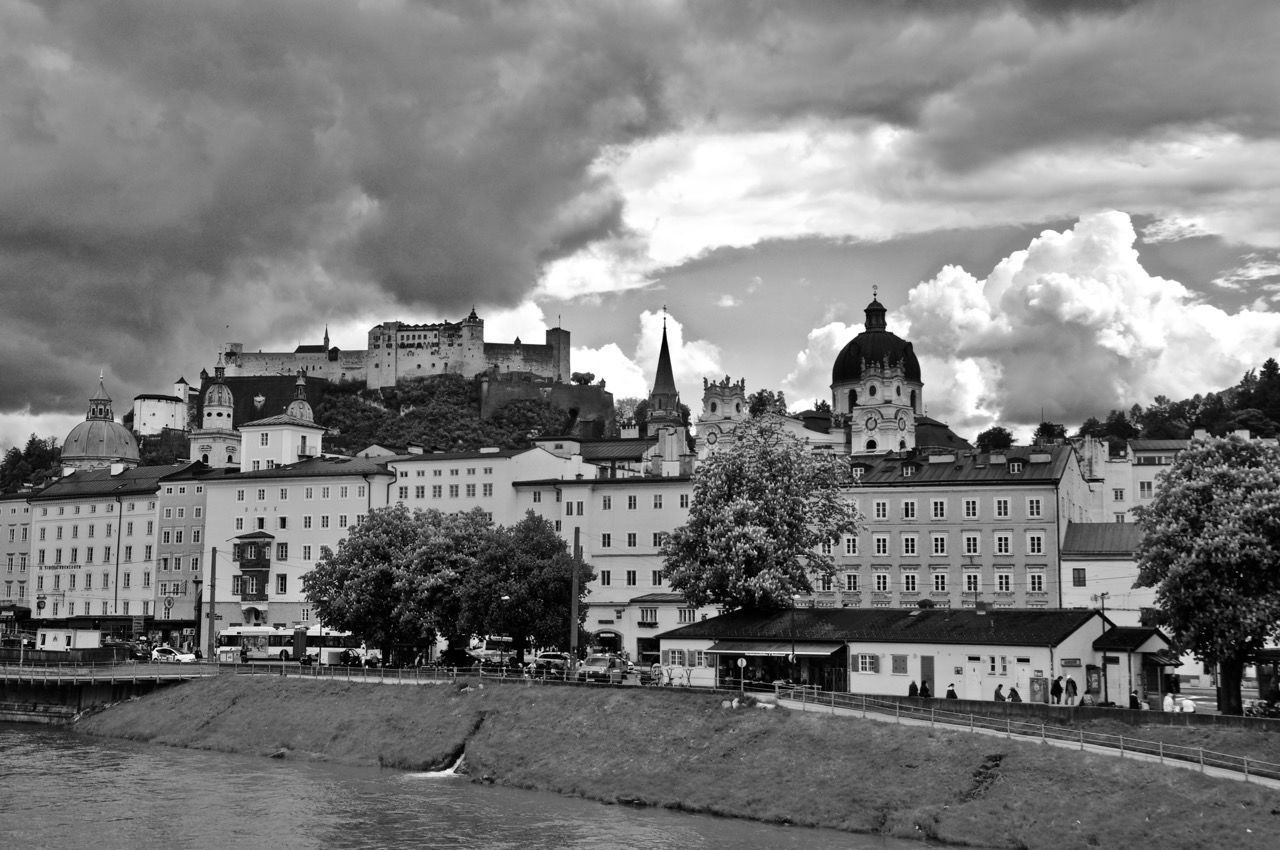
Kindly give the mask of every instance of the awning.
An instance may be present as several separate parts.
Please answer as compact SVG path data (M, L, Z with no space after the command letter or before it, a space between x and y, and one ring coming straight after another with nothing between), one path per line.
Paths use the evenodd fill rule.
M814 642L798 641L793 643L789 641L781 642L751 641L722 641L716 643L706 651L713 654L727 654L751 656L785 657L793 654L800 656L820 657L829 655L842 648L845 644L834 642Z
M1174 667L1183 666L1180 660L1162 652L1149 653L1145 656L1158 666L1167 667Z

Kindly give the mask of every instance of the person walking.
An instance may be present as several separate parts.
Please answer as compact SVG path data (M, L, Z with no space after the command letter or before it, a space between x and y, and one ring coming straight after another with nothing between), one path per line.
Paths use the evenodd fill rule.
M1067 705L1071 705L1075 704L1076 699L1078 692L1076 683L1072 676L1067 676L1064 687L1064 691L1065 701Z
M920 690L918 686L914 680L912 680L909 686L908 691L908 698L916 698L920 695Z
M1063 692L1063 676L1059 676L1053 681L1050 692L1052 704L1061 704Z
M1166 693L1162 702L1162 708L1164 712L1176 712L1177 709L1174 698L1172 693Z
M1003 684L998 684L995 689L994 696L994 700L997 702L1006 702L1006 697L1003 691Z
M922 680L922 682L919 693L920 699L930 699L932 695L927 680Z
M946 692L945 697L947 699L959 699L956 690L955 692L954 684L950 684Z
M1141 704L1135 688L1129 695L1129 708L1132 710L1140 710Z

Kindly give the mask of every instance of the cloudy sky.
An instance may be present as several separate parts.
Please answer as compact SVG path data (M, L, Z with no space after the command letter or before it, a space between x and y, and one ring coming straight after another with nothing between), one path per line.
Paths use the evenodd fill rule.
M997 422L1024 434L1043 415L1071 426L1113 408L1223 388L1280 347L1280 3L1259 2L745 2L479 2L138 0L86 3L0 1L0 449L36 434L62 437L82 415L101 370L122 414L136 393L166 392L180 375L194 382L225 340L268 351L319 342L327 324L335 345L362 349L375 322L459 320L475 305L492 341L533 340L558 323L572 332L574 369L595 371L619 397L648 392L665 308L683 400L698 410L703 376L745 377L749 388L781 388L797 410L829 395L831 361L860 327L874 285L889 311L890 329L913 341L922 360L928 410L967 436Z

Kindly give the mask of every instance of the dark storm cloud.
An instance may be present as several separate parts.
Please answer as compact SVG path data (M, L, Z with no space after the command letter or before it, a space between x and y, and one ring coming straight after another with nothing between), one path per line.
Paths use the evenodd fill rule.
M1277 104L1273 4L1240 4L1229 14L1198 3L813 3L453 2L421 3L278 0L114 0L108 3L0 2L0 339L0 411L78 408L99 367L120 376L116 399L164 388L180 372L208 364L227 327L250 347L272 340L316 337L321 322L387 309L384 319L463 314L472 304L513 305L529 294L545 264L625 231L623 196L594 166L614 147L687 127L762 130L807 117L859 126L886 122L913 132L921 167L967 168L993 159L1081 141L1140 138L1173 126L1201 126L1247 134L1272 132Z

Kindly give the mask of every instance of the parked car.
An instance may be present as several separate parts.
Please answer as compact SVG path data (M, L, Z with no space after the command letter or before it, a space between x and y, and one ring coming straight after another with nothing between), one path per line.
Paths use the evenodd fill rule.
M116 639L104 639L101 644L105 648L115 648L122 651L129 660L140 661L146 661L151 660L152 656L151 652L141 645L131 641ZM117 654L117 660L121 655Z
M349 648L343 650L338 657L337 664L342 666L361 667L374 667L378 666L378 659L358 649Z
M438 666L460 668L470 668L479 664L480 659L468 649L451 647L440 653L437 660Z
M152 650L151 659L154 662L179 663L193 663L197 660L193 653L182 652L167 646L161 646Z
M533 661L534 671L539 675L558 678L565 678L570 670L574 669L574 662L572 656L566 653L558 652L542 652Z
M613 655L592 655L587 658L578 669L577 675L580 681L592 681L616 683L620 683L625 680L628 670L628 664L624 659Z

